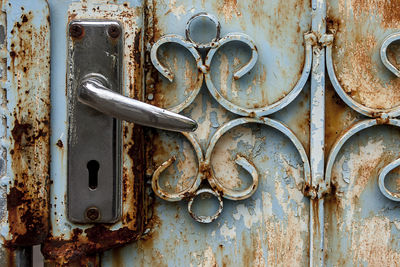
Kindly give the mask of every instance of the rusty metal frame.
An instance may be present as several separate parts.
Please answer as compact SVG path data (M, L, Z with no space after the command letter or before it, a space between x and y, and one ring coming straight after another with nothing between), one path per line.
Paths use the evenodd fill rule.
M49 166L50 160L49 149L50 127L50 27L48 3L44 1L8 0L0 2L0 88L0 112L1 116L0 129L0 239L0 263L5 266L30 266L32 258L32 246L42 243L46 236L49 228Z
M1 1L1 9L3 13L2 27L5 40L1 48L2 75L1 79L2 95L2 122L0 126L2 135L0 142L1 151L0 156L2 163L0 167L1 183L2 190L6 196L2 204L1 233L3 244L12 250L18 246L25 247L42 243L46 236L49 228L49 171L50 157L49 153L50 125L50 32L49 9L46 1L9 1Z

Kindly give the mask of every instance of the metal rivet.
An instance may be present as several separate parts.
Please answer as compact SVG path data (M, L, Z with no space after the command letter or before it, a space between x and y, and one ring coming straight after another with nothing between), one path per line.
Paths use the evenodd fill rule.
M154 95L151 93L149 93L147 97L147 99L151 101L152 100L154 99Z
M81 25L77 25L75 24L70 26L69 31L71 37L78 38L82 36L83 34L83 27Z
M87 218L93 221L98 220L100 216L100 212L99 212L98 208L94 207L89 207L91 208L87 209L86 214Z
M119 27L115 25L111 25L108 29L108 33L110 37L114 38L118 38L120 35L121 31Z

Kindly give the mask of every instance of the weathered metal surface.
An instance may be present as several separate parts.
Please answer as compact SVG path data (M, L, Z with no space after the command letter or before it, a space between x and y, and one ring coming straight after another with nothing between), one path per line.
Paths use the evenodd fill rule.
M211 157L214 152L214 148L220 137L233 128L244 124L251 123L263 124L281 131L292 141L299 152L303 162L305 180L303 184L311 185L311 179L308 159L303 147L295 135L283 124L265 117L258 119L253 118L267 115L280 110L290 103L299 93L303 88L309 75L311 67L311 34L305 34L306 52L306 63L303 68L302 75L296 85L289 94L278 101L259 108L250 108L244 107L240 104L236 104L226 99L215 86L211 74L211 65L214 56L222 46L232 42L240 43L246 45L251 51L251 58L233 73L233 79L238 80L253 69L257 62L258 52L253 40L248 36L242 33L229 33L221 39L220 34L221 27L218 19L214 16L205 12L201 12L192 16L187 22L185 31L186 39L176 35L165 35L152 46L151 59L154 66L164 77L173 83L173 73L158 60L157 51L161 45L177 43L187 49L194 57L199 72L203 73L206 86L216 102L232 113L248 117L230 121L220 126L217 131L213 134L203 155L200 144L195 134L191 135L184 134L195 148L198 160L198 168L196 178L189 187L171 194L162 189L159 182L161 173L171 166L177 157L174 156L159 166L153 175L152 188L156 195L166 200L175 201L190 198L188 211L198 222L209 223L216 219L222 208L222 203L215 214L211 216L197 216L191 208L193 200L197 196L196 192L202 183L206 182L216 192L210 195L223 197L232 200L243 200L249 198L258 188L258 173L255 166L238 153L234 162L248 172L252 178L252 182L246 187L242 189L230 188L230 185L226 186L222 180L215 175L213 166L211 164ZM216 35L210 42L196 42L191 39L193 35L191 28L192 22L203 18L208 19L214 24ZM192 103L201 88L199 87L182 103L170 109L181 111ZM200 55L199 48L208 49L204 61Z
M46 236L49 225L49 170L50 156L49 152L50 120L50 26L48 5L45 1L1 1L2 16L2 38L4 42L1 48L1 73L2 101L1 112L2 116L0 145L1 153L0 175L2 191L6 194L2 200L1 229L2 243L13 250L17 246L28 246L41 243ZM14 252L9 250L9 260L13 258Z
M309 246L309 199L302 194L305 186L303 156L307 159L309 143L309 84L300 86L299 95L292 103L264 115L274 113L266 120L284 122L296 135L304 151L299 153L289 138L268 125L256 123L233 124L241 120L250 122L252 118L241 118L229 112L209 94L205 85L201 86L202 76L193 53L173 44L164 44L158 48L159 61L174 75L172 83L153 68L149 68L146 77L146 96L150 103L172 109L179 107L183 113L199 122L199 127L195 133L196 145L184 135L159 131L148 132L147 154L150 161L146 173L151 176L160 165L164 172L159 172L159 186L171 196L195 184L202 156L212 142L214 147L210 151L210 168L218 181L230 190L241 191L253 184L253 178L236 162L237 156L244 157L258 172L258 188L248 199L238 201L224 200L223 207L224 211L212 224L202 225L191 219L184 201L169 203L155 196L150 211L152 216L147 225L143 238L134 244L104 254L102 263L108 266L128 266L133 263L141 266L240 265L246 266L281 265L307 265ZM244 110L240 115L257 116L262 114L249 114L246 110L259 111L289 96L300 80L311 60L304 34L311 30L310 3L303 1L240 2L236 1L148 1L146 17L147 23L146 37L151 46L167 34L181 35L185 32L186 22L194 15L202 11L212 12L220 22L221 37L231 32L243 32L252 38L258 50L259 58L254 68L240 79L234 80L234 73L251 59L251 50L245 45L230 43L222 47L215 53L207 73L216 90L223 98ZM218 211L220 203L215 198L200 198L192 205L196 215L212 215ZM215 24L205 19L201 25L208 25L204 31L214 33L201 41L206 42L216 37ZM193 22L192 39L199 43L199 26ZM192 104L184 102L192 96ZM253 118L255 122L263 119Z
M327 138L326 147L330 148L326 166L326 179L331 185L331 192L325 201L325 258L327 266L352 266L356 265L371 266L397 266L400 248L397 240L400 234L399 227L398 204L390 198L398 194L398 169L393 166L399 157L398 143L399 139L398 120L390 117L398 116L399 94L398 88L400 80L396 77L394 72L382 62L382 51L386 50L388 60L395 66L396 43L385 47L385 39L398 29L400 22L399 16L400 8L398 1L340 1L328 1L328 32L332 34L331 41L327 43L327 68L334 89L338 95L333 95L332 87L328 87L333 103L327 105ZM385 181L386 191L382 186L382 180L386 177ZM368 120L360 114L373 118Z
M336 75L345 92L353 99L361 104L370 108L379 109L389 109L398 105L400 98L400 92L397 90L400 84L400 80L390 72L387 69L381 62L380 57L380 48L385 38L390 34L397 31L400 25L399 15L400 9L400 3L397 1L384 1L382 2L369 0L361 1L349 1L339 0L337 1L328 1L329 5L328 20L328 28L335 33L335 37L332 54Z
M323 260L324 238L324 227L323 216L324 212L322 196L320 192L324 189L325 185L324 178L324 156L325 152L324 148L325 138L325 48L322 43L322 38L325 34L326 6L326 1L322 0L311 0L312 12L312 31L315 36L316 41L314 42L312 51L313 55L313 59L311 80L310 101L310 162L312 182L311 186L316 192L316 198L311 199L310 216L310 266L324 266Z
M400 190L398 184L400 157L398 121L400 93L398 89L400 5L397 1L353 0L327 0L326 35L325 30L325 0L299 1L186 1L180 0L115 2L106 0L50 1L52 16L53 57L58 61L52 63L52 101L58 105L52 107L51 232L43 247L44 254L51 263L100 264L100 258L86 255L103 251L142 238L131 245L105 252L101 257L101 264L107 266L155 265L160 266L223 265L337 266L372 265L397 266L400 255L400 219L398 215ZM192 134L173 133L160 130L143 131L133 124L124 124L123 199L123 221L110 225L78 225L70 223L65 216L67 138L66 107L65 89L66 33L68 21L81 18L101 18L121 20L125 29L132 29L126 33L124 81L127 95L183 114L199 122L199 128ZM192 16L205 11L213 13L215 18L202 13L200 20ZM9 262L13 262L18 252L9 250ZM329 78L324 76L324 49ZM234 42L225 36L240 38L245 44ZM24 139L32 128L26 127L21 132ZM13 136L11 128L1 136ZM2 144L8 150L7 141L3 137ZM199 221L212 223L206 225L197 223L193 218ZM248 68L242 68L249 62L255 62Z
M74 20L69 24L68 53L67 81L68 103L68 120L69 124L68 139L68 164L67 215L69 220L75 223L90 223L94 222L111 223L115 222L120 218L121 204L121 126L121 121L96 110L86 103L89 94L85 90L91 81L104 86L108 86L107 92L122 94L123 41L121 25L116 21L94 20ZM110 37L110 33L121 32L117 37Z
M82 1L78 2L62 1L49 1L52 20L52 57L56 59L52 63L52 102L58 105L52 105L52 119L51 128L52 132L51 147L51 175L52 179L51 190L51 228L49 236L42 247L42 251L48 261L63 263L74 261L83 256L106 250L136 240L142 232L145 215L144 210L143 173L144 159L142 146L144 142L141 128L130 123L123 123L122 182L122 213L121 220L115 224L81 225L74 224L67 220L65 199L66 193L68 150L66 152L68 133L66 102L66 87L67 47L68 24L71 20L84 19L104 19L120 21L124 29L124 55L123 86L125 95L136 99L143 100L142 91L142 52L143 46L142 19L143 13L141 1Z

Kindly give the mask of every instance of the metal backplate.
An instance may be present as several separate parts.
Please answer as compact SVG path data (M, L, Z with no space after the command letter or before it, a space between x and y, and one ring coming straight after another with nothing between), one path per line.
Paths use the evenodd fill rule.
M80 80L88 74L95 73L102 75L107 79L108 87L115 92L121 93L122 55L123 38L121 25L115 21L84 20L86 21L73 21L69 24L68 67L68 93L69 105L68 109L69 119L68 160L68 217L71 221L80 223L97 222L109 223L114 222L119 218L121 201L120 196L121 178L120 150L121 122L99 112L77 101L77 90Z

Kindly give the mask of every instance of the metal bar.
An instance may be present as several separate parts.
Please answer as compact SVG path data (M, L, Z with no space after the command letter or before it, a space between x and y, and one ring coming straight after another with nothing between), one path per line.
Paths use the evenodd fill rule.
M16 251L16 260L15 265L18 267L29 267L33 266L32 255L33 257L32 251L32 247L30 246L26 247L19 247Z
M310 153L312 185L314 188L318 188L318 185L323 183L324 179L324 155L325 133L325 48L320 45L313 45L313 61L311 77L311 82L310 133ZM324 216L323 199L312 199L310 205L310 266L323 266L324 262ZM325 34L326 28L326 0L312 0L312 32L316 35L318 40Z

